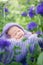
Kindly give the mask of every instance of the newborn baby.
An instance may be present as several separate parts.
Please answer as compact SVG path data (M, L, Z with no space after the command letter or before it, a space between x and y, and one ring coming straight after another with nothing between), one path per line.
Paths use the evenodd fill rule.
M16 26L12 26L6 33L11 37L9 38L15 38L13 39L20 40L24 35L24 31L20 29L20 28Z
M24 37L24 35L27 35L28 34L29 37L32 34L31 32L28 32L22 28L20 25L14 23L9 23L5 25L5 27L3 28L3 33L2 34L4 34L4 37L6 37L6 38L9 37L9 38L14 38L15 40L19 40L22 39ZM8 36L6 37L6 36Z
M7 48L11 51L13 51L11 55L10 53L11 57L13 54L13 61L15 57L15 61L19 62L23 62L22 61L26 56L28 52L28 47L26 47L30 44L32 44L33 47L34 45L34 44L38 43L37 35L36 34L32 34L32 33L25 30L19 25L14 23L9 23L5 25L3 29L2 36L3 39L6 39L11 43L9 47ZM21 54L15 55L14 47L17 46L15 47L20 47L20 49L17 48L16 50L16 54L17 53L21 52L19 53ZM5 60L7 61L5 62L9 62L10 59L10 61L11 61L10 57L9 60ZM24 40L24 41L23 42L23 40ZM9 56L8 55L8 57L9 57ZM25 62L25 61L24 60L24 62Z

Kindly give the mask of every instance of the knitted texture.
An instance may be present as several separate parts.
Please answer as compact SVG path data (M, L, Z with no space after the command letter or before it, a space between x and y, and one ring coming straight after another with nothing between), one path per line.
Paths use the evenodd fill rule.
M31 34L31 32L26 31L21 26L17 25L16 26L18 26L19 28L22 29L25 33L24 37L20 40L18 41L12 38L8 38L6 32L10 26L11 27L11 26L15 25L14 23L9 23L9 24L6 24L6 26L3 28L2 37L0 37L6 40L7 39L7 41L9 41L10 43L9 47L7 47L7 48L9 52L8 52L9 54L4 55L5 60L3 59L3 56L2 59L3 59L4 63L10 63L12 61L13 58L15 61L19 62L22 61L26 56L27 55L29 49L28 49L29 44L33 44L31 45L31 49L33 49L34 50L33 46L34 47L34 44L38 43L38 37L37 37L37 34ZM15 52L20 54L15 54ZM19 49L17 47L19 47ZM15 49L16 47L17 49ZM5 61L7 61L5 62ZM7 51L6 52L7 52ZM20 52L20 53L19 52ZM7 57L7 58L6 58Z

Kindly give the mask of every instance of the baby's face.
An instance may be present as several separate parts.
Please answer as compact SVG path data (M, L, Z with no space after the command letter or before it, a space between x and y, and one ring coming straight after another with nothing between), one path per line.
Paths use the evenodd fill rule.
M11 27L8 31L8 36L9 34L11 38L15 38L16 40L21 39L24 35L24 31L17 27L18 26L15 26Z

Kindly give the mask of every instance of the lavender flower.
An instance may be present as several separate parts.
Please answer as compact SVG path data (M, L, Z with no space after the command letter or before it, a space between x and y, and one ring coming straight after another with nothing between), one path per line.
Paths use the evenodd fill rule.
M34 45L35 44L31 45L29 49L30 53L34 53Z
M43 32L39 31L38 31L35 33L39 35L43 34Z
M38 41L39 44L42 49L43 47L43 39L41 37Z
M4 48L9 46L10 44L10 42L6 40L2 39L0 39L0 48Z
M29 41L30 44L29 49L30 53L34 54L35 48L35 47L38 43L38 39L37 34L34 34L30 36Z
M28 30L32 30L37 27L37 24L34 22L30 22L28 25Z
M43 2L41 3L37 6L36 12L39 14L43 16Z
M29 11L29 13L28 13L31 18L34 17L35 13L33 7L31 7Z
M25 17L27 16L27 13L25 12L24 11L21 15Z
M7 8L3 9L6 11L4 12L9 12Z

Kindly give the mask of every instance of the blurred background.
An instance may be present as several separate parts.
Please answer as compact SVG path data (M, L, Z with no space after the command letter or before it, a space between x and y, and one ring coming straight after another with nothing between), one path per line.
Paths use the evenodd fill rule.
M43 10L43 7L41 7L42 8L42 10L38 10L38 6L39 6L39 4L41 4L43 1L40 0L0 0L0 33L1 32L4 25L9 22L14 22L20 24L21 26L24 27L25 29L32 31L32 32L36 32L37 31L39 33L41 32L42 33L43 32L43 15L40 15L43 14L43 12L42 11ZM31 26L28 25L31 24ZM30 29L30 27L33 29ZM41 11L41 13L40 12ZM32 26L32 25L34 25ZM39 13L38 12L39 12ZM33 27L33 28L32 27Z

